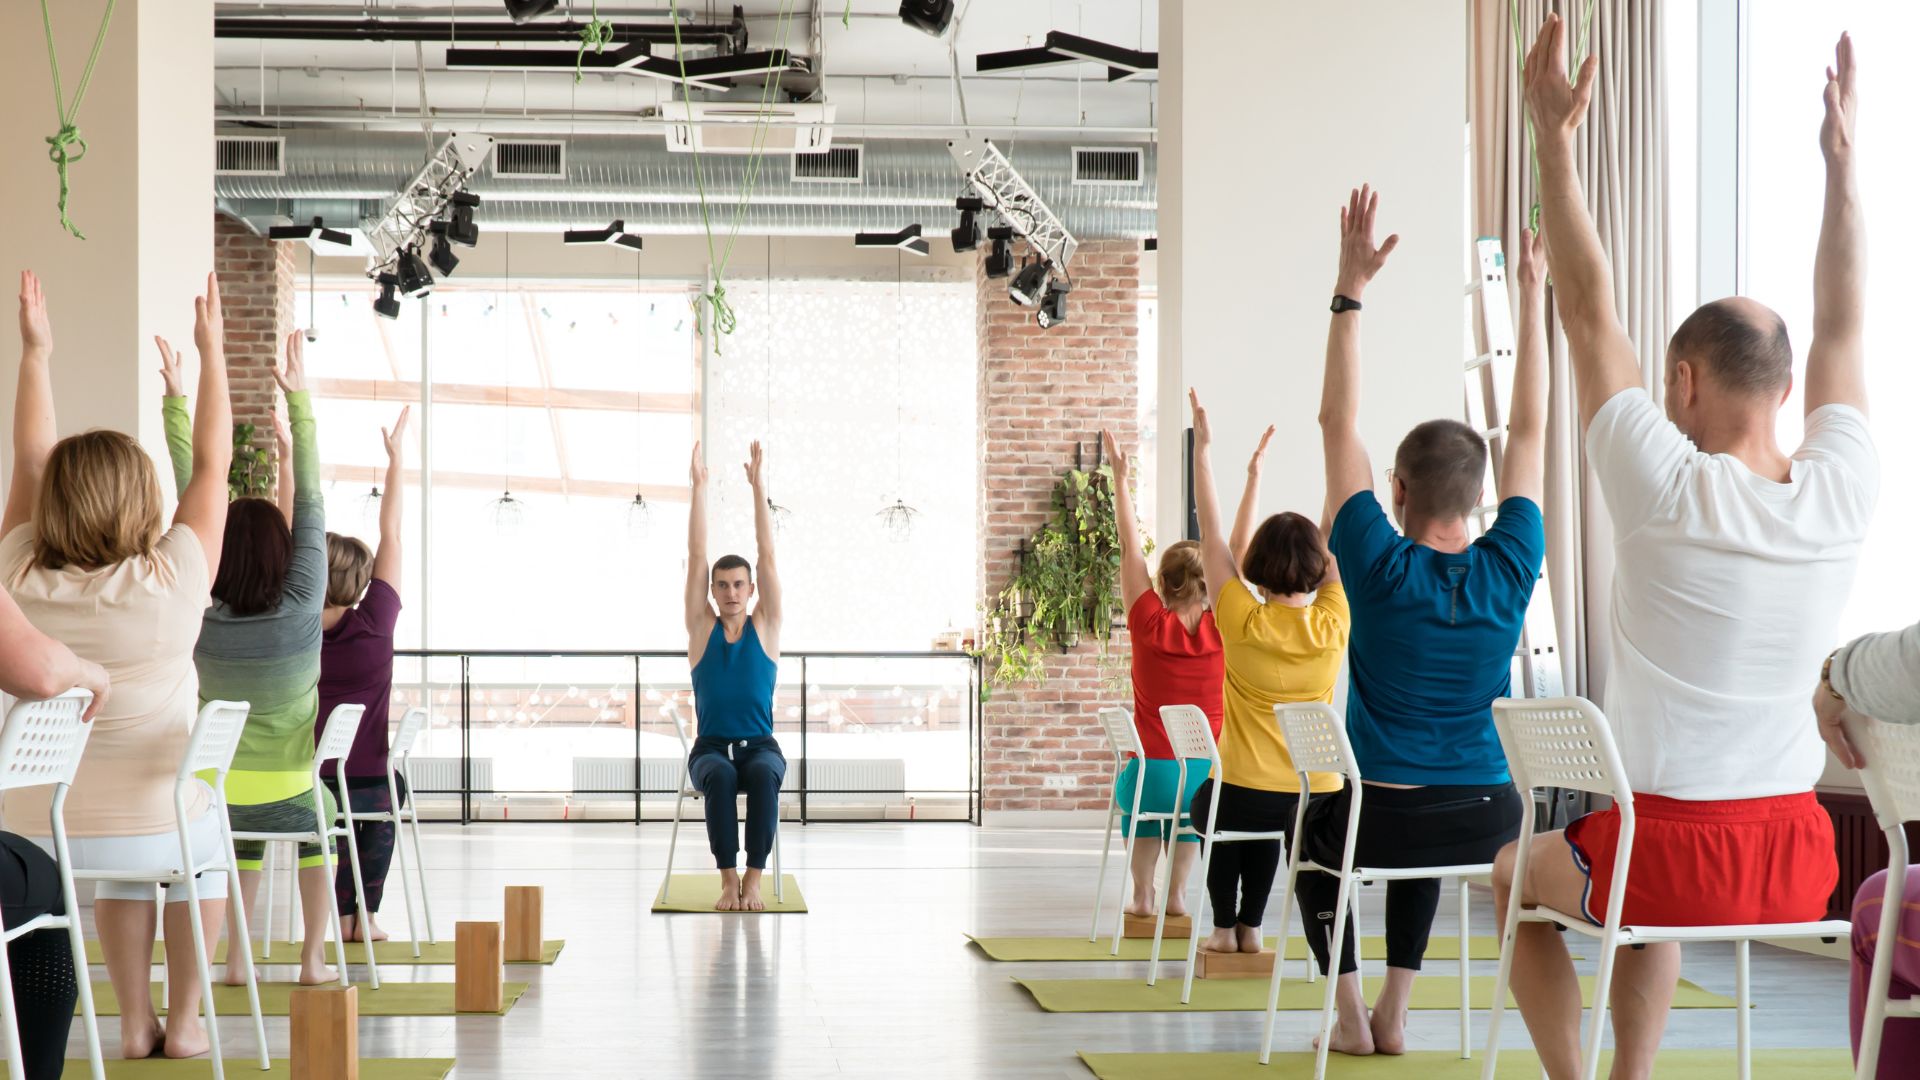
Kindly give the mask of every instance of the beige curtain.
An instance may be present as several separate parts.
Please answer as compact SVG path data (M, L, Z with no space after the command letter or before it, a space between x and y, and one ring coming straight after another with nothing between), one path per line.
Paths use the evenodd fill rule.
M1474 225L1478 235L1495 236L1512 252L1535 201L1513 28L1517 16L1521 57L1550 11L1558 11L1576 38L1593 4L1590 43L1600 62L1592 106L1580 135L1578 171L1605 250L1611 259L1618 312L1637 348L1645 381L1659 401L1664 347L1670 334L1665 79L1657 0L1472 0L1472 120ZM1613 559L1611 526L1584 459L1565 344L1557 325L1550 326L1552 376L1546 489L1547 567L1568 692L1601 698L1607 667L1605 626Z

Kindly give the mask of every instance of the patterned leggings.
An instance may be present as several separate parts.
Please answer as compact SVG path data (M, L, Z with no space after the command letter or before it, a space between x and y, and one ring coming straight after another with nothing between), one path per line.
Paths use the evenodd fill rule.
M1900 917L1896 924L1897 943L1877 942L1887 873L1883 869L1865 881L1856 894L1852 911L1852 963L1850 997L1850 1021L1853 1047L1857 1055L1861 1040L1870 972L1877 947L1894 949L1888 995L1895 1002L1920 994L1920 867L1909 867ZM1901 1019L1885 1023L1878 1062L1877 1080L1896 1080L1911 1076L1916 1061L1920 1061L1920 1021Z
M396 826L388 821L356 822L355 839L361 864L368 909L376 914L380 909L386 880L391 866L396 840ZM347 780L347 796L355 813L387 813L394 810L385 778L362 778L349 776ZM354 891L351 864L342 862L336 871L336 894L342 916L357 914L358 906ZM396 777L403 807L410 796L405 779ZM337 799L339 793L336 780L327 779L328 787Z

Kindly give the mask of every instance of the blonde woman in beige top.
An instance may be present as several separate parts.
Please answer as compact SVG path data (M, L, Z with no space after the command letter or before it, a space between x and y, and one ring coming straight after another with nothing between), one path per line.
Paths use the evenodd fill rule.
M52 335L41 285L31 272L21 275L20 324L23 348L14 420L14 470L0 534L0 579L32 625L106 670L113 692L99 714L64 810L76 867L96 870L178 867L180 857L171 796L197 706L197 678L192 656L223 539L232 430L218 286L210 274L207 295L196 301L195 338L201 360L198 420L192 439L196 479L182 494L172 527L162 532L162 497L153 462L136 441L121 432L92 430L57 441L50 373ZM198 1014L200 988L184 894L169 889L166 938L171 979L168 1022L164 1030L150 1003L148 989L157 914L151 885L102 882L96 891L95 922L122 1014L123 1055L189 1057L206 1052L209 1041ZM47 847L49 792L44 788L8 793L3 808L7 825ZM209 814L210 792L201 787L188 804L196 860L212 855L219 843L218 822ZM207 939L218 939L225 909L225 877L211 874L198 880Z

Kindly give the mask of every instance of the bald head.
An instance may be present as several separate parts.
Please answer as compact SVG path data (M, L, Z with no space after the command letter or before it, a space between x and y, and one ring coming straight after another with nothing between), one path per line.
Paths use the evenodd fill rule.
M1774 310L1748 298L1733 296L1701 305L1674 333L1667 349L1668 366L1684 361L1694 369L1699 380L1738 397L1777 401L1791 385L1793 354L1785 322Z

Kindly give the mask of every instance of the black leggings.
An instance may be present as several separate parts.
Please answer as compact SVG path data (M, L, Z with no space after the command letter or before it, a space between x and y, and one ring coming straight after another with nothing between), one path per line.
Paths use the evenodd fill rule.
M1277 840L1218 842L1212 848L1206 882L1215 928L1227 930L1238 925L1260 927L1282 856L1282 843ZM1224 831L1285 831L1294 828L1298 794L1248 788L1222 782L1217 829ZM1208 820L1214 780L1210 777L1197 788L1190 805L1194 827L1202 833L1210 832Z
M1382 868L1490 863L1502 846L1517 837L1524 803L1513 784L1489 786L1435 786L1401 789L1368 785L1365 789L1354 856L1355 865ZM1439 879L1388 881L1386 908L1387 964L1392 967L1419 971L1440 895ZM1308 811L1302 839L1303 856L1325 866L1338 866L1342 860L1351 801L1351 791L1344 789L1315 800ZM1328 942L1338 901L1338 878L1318 871L1300 873L1296 886L1309 944L1324 974L1328 965ZM1344 974L1357 970L1352 916L1348 916L1339 970Z
M744 791L748 807L746 832L747 866L751 869L765 870L778 825L779 793L788 765L774 736L732 740L702 736L696 739L687 767L693 786L702 793L710 847L718 868L731 871L737 867L740 839L736 798Z
M28 1080L58 1080L64 1068L68 1037L78 996L75 966L67 930L48 927L19 938L8 944L8 958L25 1074ZM43 914L61 915L65 912L55 860L32 842L10 833L0 833L0 912L4 912L4 924L9 930Z
M383 820L356 822L354 834L360 861L368 910L379 913L384 893L384 886L391 867L397 836L396 824ZM347 781L347 796L355 813L389 813L394 809L385 777L349 777ZM351 860L343 857L336 861L336 895L341 916L358 915L358 905L354 889ZM395 776L403 807L410 798L405 779ZM326 783L338 802L342 796L335 778L327 778Z

